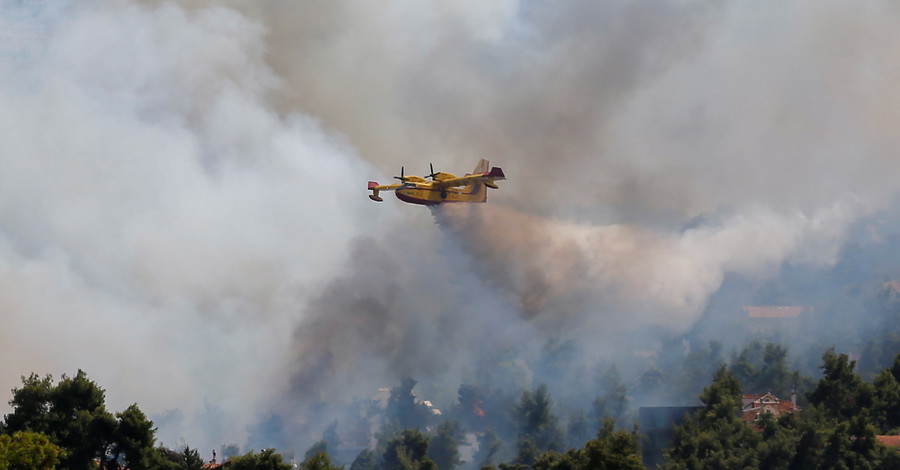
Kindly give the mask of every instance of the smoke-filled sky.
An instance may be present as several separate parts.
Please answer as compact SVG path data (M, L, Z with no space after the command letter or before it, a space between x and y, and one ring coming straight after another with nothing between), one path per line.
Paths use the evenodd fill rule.
M853 223L887 206L896 190L900 115L900 10L890 1L705 2L484 0L459 2L379 1L135 1L53 2L0 0L0 280L1 389L10 389L28 372L73 374L80 367L106 389L112 410L136 402L158 420L165 443L182 438L195 447L244 442L259 419L276 412L302 430L308 417L296 411L319 401L365 397L409 374L434 393L476 379L510 347L531 347L559 335L591 340L600 355L642 328L677 333L689 329L729 272L764 280L785 263L825 266L835 261ZM485 205L428 210L388 198L380 205L366 199L365 181L386 181L404 165L408 174L423 174L431 162L438 170L465 174L484 156L509 175ZM531 386L531 371L522 370L511 385Z

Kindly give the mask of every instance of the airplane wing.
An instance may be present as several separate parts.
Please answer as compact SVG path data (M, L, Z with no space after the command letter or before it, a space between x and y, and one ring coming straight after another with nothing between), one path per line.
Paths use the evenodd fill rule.
M502 169L498 167L492 167L489 172L480 173L433 182L432 187L436 189L454 187L465 186L473 183L480 182L493 189L498 189L494 182L496 180L502 180L506 179Z
M404 183L398 183L386 185L380 185L374 181L368 181L368 190L370 190L374 193L368 196L374 201L381 202L384 200L379 196L379 191L392 191L403 187Z
M379 185L377 182L371 181L368 184L368 190L388 191L395 190L403 186L403 183L398 183L386 185Z

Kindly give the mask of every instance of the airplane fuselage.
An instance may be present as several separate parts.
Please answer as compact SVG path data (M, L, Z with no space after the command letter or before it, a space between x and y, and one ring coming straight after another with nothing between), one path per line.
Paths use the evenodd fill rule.
M486 202L486 190L484 184L478 183L457 188L448 188L440 189L432 188L430 183L422 183L418 184L413 184L408 187L400 188L395 191L396 198L408 203L423 205L435 205L444 203L461 202Z

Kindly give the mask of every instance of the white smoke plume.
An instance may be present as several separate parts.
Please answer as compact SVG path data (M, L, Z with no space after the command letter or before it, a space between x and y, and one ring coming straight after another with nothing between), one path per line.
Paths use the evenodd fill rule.
M161 438L170 445L183 436L194 447L245 441L247 429L278 393L296 316L315 283L334 274L349 241L366 226L390 220L390 215L374 216L354 185L335 182L372 172L342 137L322 128L315 118L302 114L277 115L267 104L266 96L281 85L265 62L264 25L226 7L187 11L174 4L150 7L130 2L97 2L90 4L23 3L3 4L3 19L29 37L26 49L14 44L0 60L0 276L3 280L0 376L0 389L9 390L30 372L61 374L83 369L107 391L111 409L120 410L135 401L151 416L178 409L171 428L161 428Z
M246 441L248 430L267 413L283 414L294 428L317 433L308 405L369 395L406 374L419 378L423 393L444 394L463 381L477 379L512 347L531 348L558 334L601 340L650 327L678 333L691 327L728 272L766 279L784 263L827 265L838 257L849 225L889 204L897 177L898 39L896 7L885 1L853 6L841 1L757 2L751 7L736 2L490 1L427 4L415 1L245 2L108 0L88 3L3 2L0 76L0 275L4 279L0 387L11 388L23 373L85 371L107 389L114 410L136 401L153 416L177 409L160 423L163 440L185 439L194 447ZM379 206L365 198L363 183L398 170L422 173L432 161L439 170L462 174L484 156L510 176L484 207L452 207L430 212L389 199ZM531 370L516 368L505 380L512 386L531 386Z

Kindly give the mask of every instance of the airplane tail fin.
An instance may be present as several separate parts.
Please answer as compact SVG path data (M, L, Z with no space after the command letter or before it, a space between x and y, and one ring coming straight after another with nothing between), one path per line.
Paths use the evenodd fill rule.
M473 174L485 173L489 171L490 167L489 162L488 160L481 158L472 173Z
M467 193L471 196L470 202L486 202L487 198L487 188L482 182L474 182ZM490 167L488 160L481 158L471 174L482 174L488 172Z

